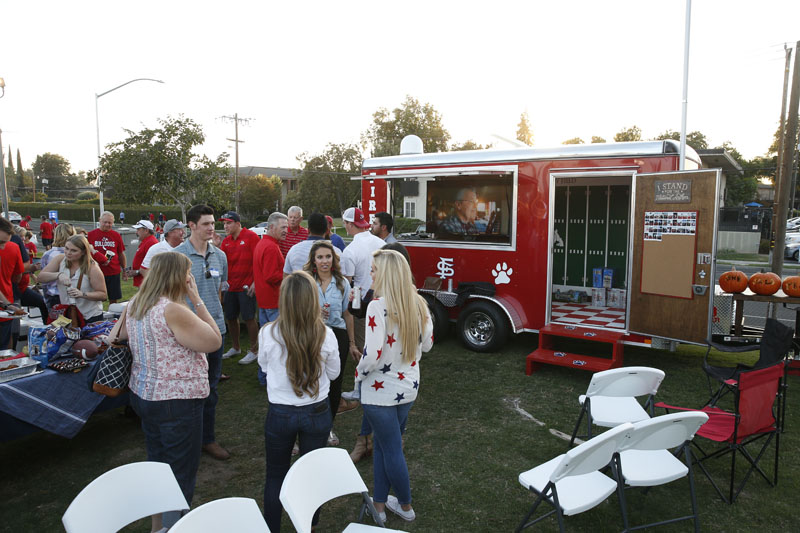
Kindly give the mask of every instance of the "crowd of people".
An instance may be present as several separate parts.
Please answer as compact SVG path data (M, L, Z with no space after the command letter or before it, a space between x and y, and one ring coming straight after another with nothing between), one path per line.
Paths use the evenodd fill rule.
M403 451L402 435L419 387L419 357L432 346L432 324L426 304L415 292L407 250L394 239L392 216L380 212L370 223L359 208L349 208L341 215L350 244L332 231L332 218L313 212L304 228L301 207L270 214L263 238L243 226L238 212L223 213L224 239L215 232L215 213L210 206L199 205L187 210L186 225L176 220L154 220L144 216L134 224L137 249L128 268L123 240L114 227L114 214L102 212L97 228L87 233L71 225L42 219L39 232L45 252L38 264L31 260L36 251L28 228L20 228L19 235L8 221L0 218L0 306L41 305L43 318L58 305L74 306L87 323L103 318L102 302L122 300L121 282L130 279L137 289L108 338L127 339L134 357L130 387L131 407L141 419L148 459L169 463L187 500L191 504L201 452L223 462L231 453L216 441L215 424L222 360L242 354L240 323L244 323L250 348L237 362L243 365L258 362L254 378L265 386L269 405L265 425L266 475L264 494L264 517L271 531L279 531L282 509L278 494L294 455L340 443L332 428L337 413L363 406L362 427L351 456L354 461L373 455L375 509L385 521L386 508L405 520L414 520L408 471ZM356 388L348 402L341 397L348 357L353 360ZM180 518L180 512L153 517L153 531L165 531ZM10 321L0 318L0 343L10 343ZM30 290L24 277L40 268L37 280L42 292ZM231 347L223 353L226 333ZM157 227L161 225L164 239L159 241Z

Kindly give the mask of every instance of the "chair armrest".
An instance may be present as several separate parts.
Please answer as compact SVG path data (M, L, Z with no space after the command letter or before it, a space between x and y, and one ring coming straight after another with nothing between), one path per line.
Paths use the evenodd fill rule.
M753 351L760 349L760 345L731 346L713 342L714 341L707 341L709 348L713 348L719 351L730 353L742 353L746 352Z

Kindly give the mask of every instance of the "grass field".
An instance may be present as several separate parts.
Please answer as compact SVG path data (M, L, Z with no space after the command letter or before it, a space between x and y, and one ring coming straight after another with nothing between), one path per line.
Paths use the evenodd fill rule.
M545 368L529 377L524 374L524 356L537 345L536 335L526 334L515 337L501 354L479 354L466 351L452 338L439 343L422 360L421 393L410 414L405 448L409 466L417 520L409 525L390 515L388 527L421 532L472 531L476 532L513 531L532 502L532 496L516 481L519 473L565 452L568 443L551 434L550 429L570 433L578 414L577 396L585 391L591 377L588 372L563 368ZM74 496L90 481L110 468L145 459L144 437L136 421L117 411L96 414L72 441L44 433L0 445L3 483L0 487L0 531L61 531L60 517ZM233 453L226 463L202 457L193 507L221 497L240 496L254 498L261 505L264 476L264 448L263 425L267 404L266 392L257 384L255 365L241 366L233 359L225 360L223 370L233 378L221 384L217 423L218 441ZM762 479L752 478L734 506L721 503L708 481L699 472L696 481L703 530L736 532L793 530L797 523L795 501L800 493L800 467L793 459L800 451L798 408L800 397L794 390L800 378L790 377L786 429L781 441L781 476L778 488L769 488ZM626 347L625 364L662 368L667 373L657 399L688 406L700 406L707 396L705 379L701 369L702 349L683 345L675 352ZM632 524L668 518L689 510L688 486L684 479L644 493L628 494ZM617 531L622 525L616 496L594 509L565 520L569 531ZM341 531L356 515L358 498L354 496L337 499L324 507L318 532ZM360 409L337 416L335 429L346 449L352 449L360 421ZM372 461L362 461L357 467L371 491ZM554 517L534 526L537 531L558 530ZM149 532L149 520L130 525L125 531ZM661 531L689 531L690 523L661 527ZM352 386L352 363L347 364L345 390ZM294 531L287 516L282 531ZM720 473L727 461L716 464Z

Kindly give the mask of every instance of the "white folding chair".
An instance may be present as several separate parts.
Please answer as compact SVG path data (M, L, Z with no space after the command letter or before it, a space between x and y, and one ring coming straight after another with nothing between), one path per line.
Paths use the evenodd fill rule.
M692 514L655 523L632 527L628 526L627 507L623 488L621 492L620 502L625 530L629 531L691 519L694 519L695 531L699 531L699 523L694 484L690 443L698 429L708 420L708 414L698 411L686 411L664 415L635 423L629 437L620 445L619 462L620 482L630 487L648 487L660 485L688 476L692 510ZM677 455L684 454L684 463L668 450L678 447Z
M621 485L598 470L610 464L615 469L613 458L623 441L628 438L634 425L625 422L553 459L519 475L519 482L537 495L533 505L516 530L518 532L555 513L557 517L560 531L564 531L563 516L570 516L589 510L606 500L616 490L621 493ZM552 506L553 510L529 522L528 521L543 500Z
M574 445L583 416L587 415L587 433L579 437L592 438L592 424L604 427L614 427L622 423L629 422L633 423L650 418L653 414L653 398L665 376L664 372L658 369L646 367L624 367L595 373L592 378L586 393L579 397L581 410L570 441L570 446ZM636 397L648 395L643 408Z
M186 514L169 529L170 533L217 533L225 531L240 533L270 533L262 514L255 500L248 498L231 497L212 501L200 506Z
M189 507L169 465L157 462L138 462L121 466L104 473L89 484L75 497L62 517L62 521L67 533L114 533L130 523L147 516L170 511L184 511Z
M310 533L313 515L322 504L337 497L349 494L362 494L363 502L357 519L361 520L366 509L375 519L379 525L383 525L374 507L366 486L347 452L340 448L327 447L312 451L297 459L288 472L281 487L280 500L298 533ZM344 531L348 533L375 531L394 531L356 523L351 523Z

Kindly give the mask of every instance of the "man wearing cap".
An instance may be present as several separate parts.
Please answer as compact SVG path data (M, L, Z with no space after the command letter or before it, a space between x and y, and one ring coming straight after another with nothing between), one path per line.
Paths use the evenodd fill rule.
M139 270L142 275L146 275L146 272L154 256L160 253L171 251L184 241L185 231L185 225L175 219L169 219L164 226L164 240L161 241L149 248L143 260Z
M112 212L106 211L101 214L99 221L99 228L90 231L87 238L90 245L94 248L95 252L92 257L100 264L100 268L104 275L109 302L115 303L122 298L120 274L126 267L125 247L122 238L119 233L113 230L114 216Z
M219 246L227 255L228 265L228 288L223 297L223 308L228 331L231 337L232 347L221 356L225 359L241 353L239 339L240 335L239 316L245 322L250 342L250 350L238 363L248 364L256 360L258 351L257 347L258 325L256 321L256 305L253 269L253 254L260 239L254 232L242 227L240 216L235 211L229 211L219 219L223 221L226 236Z
M144 278L140 270L143 261L150 248L159 243L154 234L154 226L149 220L141 220L132 226L136 231L139 243L138 247L133 259L131 271L124 271L123 277L126 281L130 275L133 277L133 285L138 288L141 284Z
M333 230L333 220L331 216L326 215L325 217L327 222L327 230L324 238L331 240L332 244L336 247L341 251L344 251L346 245L343 239L337 234Z
M286 256L283 270L284 276L298 270L302 270L304 265L309 261L309 254L314 241L325 239L325 234L327 227L327 223L323 215L319 213L312 213L308 221L308 230L309 234L306 240L294 245ZM337 256L341 255L338 249L335 249Z
M300 225L303 218L302 208L298 206L292 206L287 210L288 228L286 236L283 240L279 242L279 248L285 258L292 246L305 240L308 236L308 230Z
M351 207L344 212L342 216L347 233L354 238L342 253L341 262L342 274L356 286L360 287L362 297L370 289L372 281L370 273L372 261L372 252L381 248L385 243L382 239L372 234L368 229L370 225L365 218L363 213L360 209ZM363 353L365 330L365 318L354 318L355 330L355 338L350 340L351 351L354 346L359 353Z
M394 243L398 241L392 233L393 225L393 218L388 212L380 212L373 215L371 226L371 232L376 236L382 239L386 243Z

